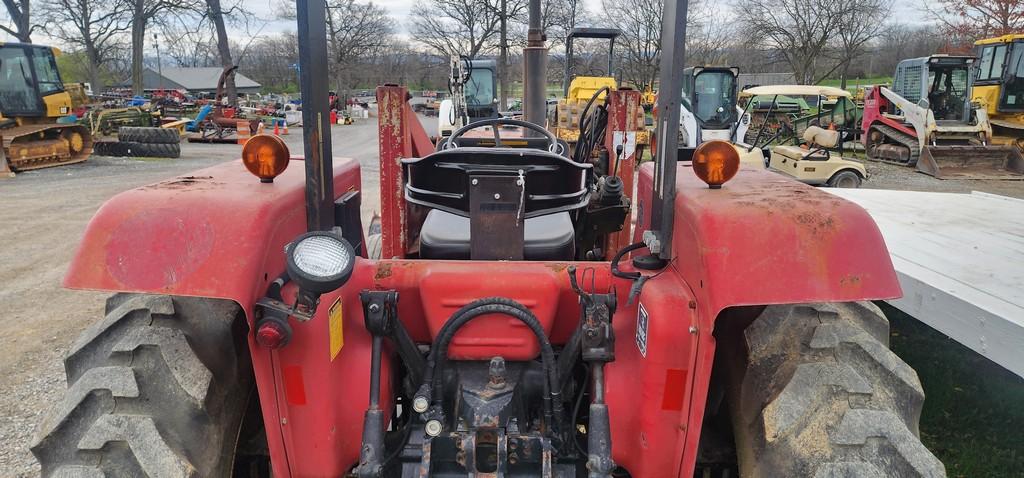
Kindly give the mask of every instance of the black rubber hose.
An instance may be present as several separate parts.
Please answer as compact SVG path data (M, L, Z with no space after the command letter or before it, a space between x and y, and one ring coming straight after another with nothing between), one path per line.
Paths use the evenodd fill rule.
M598 109L592 114L588 114L591 108L603 93L610 95L610 91L609 87L605 86L596 91L588 101L581 112L579 128L580 133L576 148L573 153L573 160L580 163L588 162L591 154L599 141L604 137L608 119L607 110L603 105L597 107Z
M489 297L476 300L462 307L456 311L442 327L438 334L438 340L443 335L449 333L450 325L454 320L475 307L491 304L503 304L515 307L520 305L519 304L504 298L496 297ZM434 368L436 361L436 353L437 347L433 347L428 355L420 389L414 396L423 396L431 398L434 379Z
M646 247L645 242L637 242L624 247L617 252L611 261L611 272L614 276L625 279L634 280L642 276L637 272L623 272L618 269L618 264L624 255L630 252Z
M542 366L548 377L543 385L545 421L556 427L556 433L561 429L562 409L560 397L558 371L555 363L553 349L538 319L523 305L506 298L492 297L478 300L466 305L454 314L439 332L428 361L423 383L435 404L440 404L441 395L434 395L432 389L438 386L441 374L434 371L442 369L447 356L447 349L456 332L464 325L479 316L497 313L516 318L528 326L537 338L541 349Z

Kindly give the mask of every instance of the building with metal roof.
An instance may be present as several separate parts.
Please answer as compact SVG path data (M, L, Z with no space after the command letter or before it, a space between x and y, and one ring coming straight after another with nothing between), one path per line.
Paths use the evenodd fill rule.
M165 67L159 72L155 69L146 67L143 71L143 86L145 91L170 90L185 90L192 94L215 93L220 76L223 69L219 67L199 67L189 68ZM239 94L259 93L261 85L240 73L236 72L235 77L236 88ZM131 87L131 82L127 81L120 86Z

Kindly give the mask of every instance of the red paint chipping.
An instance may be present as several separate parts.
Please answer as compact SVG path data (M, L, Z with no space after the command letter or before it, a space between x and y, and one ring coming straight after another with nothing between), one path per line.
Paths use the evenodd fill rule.
M670 410L677 411L682 410L683 403L686 385L686 370L680 369L667 369L662 406L662 410Z
M296 365L283 366L282 373L286 398L289 404L294 405L304 405L307 403L305 391L305 387L301 367Z

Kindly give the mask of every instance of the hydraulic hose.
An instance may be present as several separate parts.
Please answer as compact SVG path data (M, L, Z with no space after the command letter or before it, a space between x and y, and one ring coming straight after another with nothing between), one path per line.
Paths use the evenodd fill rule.
M543 395L545 421L556 427L556 432L561 430L562 408L560 397L558 371L555 363L553 349L538 319L524 305L506 298L492 297L477 300L459 309L446 323L439 332L434 346L429 355L422 385L416 395L430 400L436 405L440 405L442 395L433 393L435 388L439 389L441 374L447 355L448 346L456 333L462 326L479 316L498 313L518 319L530 328L538 340L541 350L542 366L548 378L543 382Z
M611 273L616 277L632 280L635 280L641 277L641 274L637 272L623 272L619 270L618 265L623 256L630 252L646 247L645 242L638 242L629 245L619 250L613 257L611 261Z
M607 126L608 119L607 108L603 105L598 105L596 110L592 114L588 114L602 93L610 95L610 88L606 86L601 88L589 99L581 113L581 118L579 126L580 135L573 156L573 160L579 163L583 163L588 162L593 151L599 142L603 140Z

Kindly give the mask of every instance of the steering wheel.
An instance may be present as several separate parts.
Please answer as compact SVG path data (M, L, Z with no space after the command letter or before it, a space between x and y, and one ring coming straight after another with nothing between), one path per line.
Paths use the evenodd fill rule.
M502 144L499 132L499 126L516 126L532 130L541 134L547 139L548 145L547 150L554 153L559 146L557 139L552 133L540 126L529 122L508 118L492 118L471 123L461 128L448 137L443 149L457 148L458 144L455 141L460 138L468 131L482 127L491 126L496 147L502 147Z

